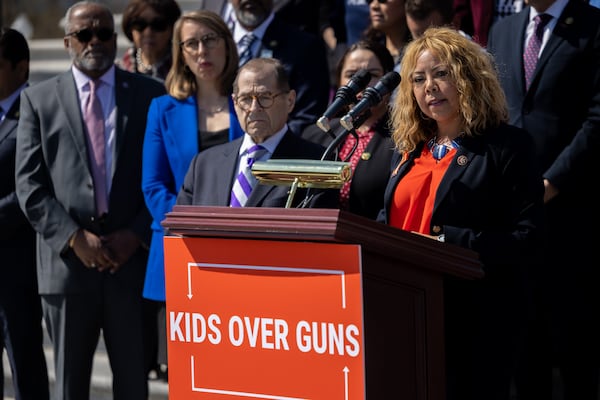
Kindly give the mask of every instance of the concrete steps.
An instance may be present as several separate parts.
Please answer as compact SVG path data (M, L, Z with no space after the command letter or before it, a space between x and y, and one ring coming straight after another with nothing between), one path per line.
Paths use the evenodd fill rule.
M107 355L105 350L104 343L101 338L96 351L93 368L90 400L112 400L112 377ZM149 380L149 400L168 400L168 383L158 380ZM4 371L4 400L14 400L14 392L12 384L10 367L5 353L2 360ZM55 377L53 361L53 351L48 337L46 335L44 345L50 383L51 388L55 381Z

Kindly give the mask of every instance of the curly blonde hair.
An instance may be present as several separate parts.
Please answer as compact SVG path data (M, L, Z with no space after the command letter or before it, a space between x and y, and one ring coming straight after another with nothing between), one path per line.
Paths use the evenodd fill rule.
M437 129L436 121L425 116L420 109L414 96L412 76L419 57L428 50L449 66L450 78L458 92L461 122L466 136L474 136L493 126L508 121L508 110L505 95L499 81L495 64L491 55L483 48L454 29L445 27L428 28L423 36L413 40L406 46L401 65L401 82L397 90L391 114L392 135L396 148L403 153L413 151L419 143L426 140L435 134Z

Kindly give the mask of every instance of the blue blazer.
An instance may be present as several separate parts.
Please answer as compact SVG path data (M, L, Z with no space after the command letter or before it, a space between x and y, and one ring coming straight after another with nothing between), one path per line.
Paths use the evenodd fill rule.
M153 100L149 108L143 149L142 168L142 189L146 204L152 216L152 237L143 293L144 297L154 300L165 301L163 230L161 223L175 203L176 197L192 159L199 152L196 96L191 96L181 101L169 95L164 95ZM243 133L234 110L233 103L230 97L229 102L230 118L229 141L241 137Z

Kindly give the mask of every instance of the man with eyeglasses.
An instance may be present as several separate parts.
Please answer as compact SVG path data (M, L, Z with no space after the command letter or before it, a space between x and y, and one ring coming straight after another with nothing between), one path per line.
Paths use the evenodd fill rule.
M89 400L91 372L95 350L102 331L113 374L113 400L145 400L149 396L144 363L141 294L146 264L151 219L145 205L141 189L142 146L148 106L152 99L166 92L160 81L115 68L116 38L113 15L104 4L80 1L67 9L64 44L72 59L72 66L69 71L25 89L21 95L20 119L17 133L16 168L15 177L19 204L37 234L37 272L44 319L53 345L56 380L52 399L57 400Z
M267 207L285 207L288 197L289 187L281 186L257 184L256 179L248 172L253 162L271 159L320 159L325 149L321 146L306 140L293 133L288 126L287 122L289 115L295 104L296 92L290 88L286 71L282 63L274 58L259 58L251 60L240 68L233 85L233 97L237 116L245 135L233 141L209 148L197 154L191 163L177 198L177 204L184 205ZM304 200L309 197L308 207L333 208L337 206L338 190L328 189L313 192L314 196L309 196L306 189L298 189L291 207L296 207Z

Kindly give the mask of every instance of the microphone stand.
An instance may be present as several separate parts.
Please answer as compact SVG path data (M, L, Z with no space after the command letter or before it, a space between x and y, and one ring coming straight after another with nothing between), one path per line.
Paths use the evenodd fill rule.
M342 126L342 131L329 145L326 149L321 158L322 161L327 159L335 149L336 153L336 159L337 157L338 147L346 138L350 133L356 138L358 143L358 136L356 132L354 127L352 129L348 130ZM371 115L370 111L367 111L357 118L356 123L352 126L358 127L364 123ZM350 154L350 155L355 151L356 146Z
M326 149L321 158L321 162L327 159L334 150L337 158L338 158L339 145L344 141L349 134L351 134L356 138L356 142L347 157L348 160L352 156L358 145L358 135L354 127L350 131L342 127L342 131L329 145ZM307 190L305 198L298 204L297 208L306 208L314 196L311 192L310 186ZM359 127L371 116L371 112L368 110L357 118L354 126ZM332 134L330 129L328 133Z

